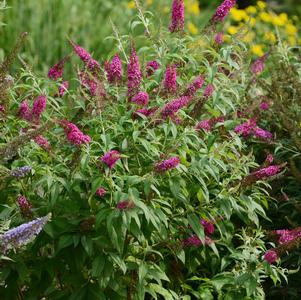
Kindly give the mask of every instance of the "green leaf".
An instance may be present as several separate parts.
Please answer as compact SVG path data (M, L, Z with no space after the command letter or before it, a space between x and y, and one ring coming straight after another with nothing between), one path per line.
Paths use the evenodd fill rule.
M202 242L205 242L205 235L203 227L200 222L200 218L197 215L193 214L189 214L187 218L188 220L189 225L191 226L193 230L197 235Z

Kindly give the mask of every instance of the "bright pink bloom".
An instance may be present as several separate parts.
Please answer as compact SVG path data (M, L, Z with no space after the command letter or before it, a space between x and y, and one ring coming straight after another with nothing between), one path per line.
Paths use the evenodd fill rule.
M170 32L183 31L184 29L184 17L185 19L184 12L184 1L182 0L173 0L172 6L171 17L171 22L169 26L169 30Z
M262 110L268 110L270 105L268 105L270 104L266 102L262 102L262 104L261 102L259 108Z
M171 65L167 67L163 84L164 86L165 91L169 93L175 93L177 89L177 76L176 67L172 65Z
M117 55L115 55L112 60L111 63L107 62L105 62L105 65L104 65L108 81L111 83L116 83L121 81L122 79L122 63L120 57Z
M186 246L193 246L197 247L203 245L203 242L194 234L187 238L182 241L183 245ZM205 239L205 245L211 244L213 242L210 238L206 236Z
M224 41L224 36L223 32L220 32L216 34L214 39L215 43L219 45L223 43Z
M217 9L211 20L212 23L214 24L223 21L230 11L232 7L236 4L236 0L224 0L223 2Z
M196 131L197 130L203 129L208 132L209 131L211 131L212 127L210 123L210 119L205 119L207 120L203 120L198 123L196 127Z
M208 221L201 219L200 221L201 223L204 228L205 234L208 235L212 235L214 232L215 231L214 224L213 222Z
M84 63L88 63L92 57L90 53L82 47L78 45L73 42L71 42L72 46L74 51L78 56Z
M191 98L186 96L183 96L173 100L165 105L162 110L161 112L163 119L166 119L168 117L174 117L175 113L182 108L188 105L191 100Z
M28 101L27 100L23 100L25 101L22 101L20 105L18 114L20 118L24 119L25 120L30 121L32 119L32 115L31 110L29 107Z
M264 255L264 260L266 261L270 264L274 263L278 258L278 256L276 252L277 251L272 250L268 250Z
M128 96L131 97L137 93L139 89L141 83L142 77L142 72L141 74L139 59L135 48L132 45L130 55L130 60L127 67L127 71L128 83L127 81L128 89Z
M204 93L204 97L207 98L208 98L213 94L214 90L214 86L212 84L208 84L205 89Z
M268 154L265 160L265 161L268 165L272 163L274 159L273 155L272 154Z
M4 105L0 104L0 113L1 113L5 111Z
M136 207L135 206L133 202L128 200L122 200L124 201L120 201L116 206L116 208L122 211L129 209Z
M18 196L17 200L21 213L23 217L28 217L32 215L32 206L24 196Z
M251 173L250 176L254 177L259 180L261 179L265 179L276 175L281 171L282 167L281 165L270 165L272 166L267 166L269 167L262 168L256 171Z
M179 165L180 161L178 157L172 157L160 163L156 163L155 166L155 170L158 172L164 172L174 168Z
M82 144L85 144L90 143L91 139L89 136L83 134L76 125L72 123L67 121L63 121L62 124L64 127L65 133L67 138L70 143L75 145L78 146Z
M109 167L109 169L112 169L120 158L121 158L120 153L116 150L112 150L108 152L105 155L100 158L101 161Z
M246 122L240 125L236 126L234 130L236 132L234 133L240 134L244 137L251 136L249 135L253 134L253 131L256 126L256 121L252 119L251 119Z
M102 197L106 194L106 190L102 187L98 188L96 191L96 195L100 197Z
M265 62L267 58L268 55L266 54L261 57L260 57L253 62L251 66L251 72L256 75L257 75L263 72L265 66Z
M47 139L40 135L36 137L35 137L34 141L42 148L46 150L49 150L50 148L50 144Z
M34 101L32 109L32 116L37 120L39 120L41 116L41 114L45 111L46 107L46 105L47 99L45 95L39 95Z
M139 105L146 106L148 103L149 99L149 95L145 92L142 91L140 92L134 96L131 100L131 102L135 103Z
M62 77L64 69L64 65L66 61L66 59L64 58L61 60L56 64L52 67L50 69L48 73L48 77L51 79L56 80Z
M253 132L255 136L256 137L260 139L267 140L269 140L273 138L272 132L271 134L270 132L259 127L255 127L253 130Z
M204 79L200 76L199 75L187 89L184 93L183 96L187 96L191 97L194 96L197 91L197 90L201 89L202 86L204 82Z
M155 71L159 68L160 65L159 64L156 60L152 60L154 61L149 61L146 66L146 70L147 76L149 76L153 75Z
M95 59L91 58L87 63L88 64L86 64L89 70L93 71L98 70L100 69L100 65Z

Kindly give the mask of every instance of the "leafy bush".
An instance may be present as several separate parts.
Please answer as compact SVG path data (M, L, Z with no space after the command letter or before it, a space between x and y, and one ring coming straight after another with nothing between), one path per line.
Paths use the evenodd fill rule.
M286 278L287 270L280 267L277 253L266 252L265 242L269 240L263 227L270 228L266 210L274 203L268 194L269 184L265 181L278 177L285 168L280 160L277 165L260 157L257 164L252 150L271 145L272 134L264 129L270 125L263 123L258 126L242 108L248 102L250 86L254 87L263 69L266 55L251 64L244 43L233 38L232 43L221 43L216 37L221 21L220 15L216 13L202 34L204 42L183 32L182 8L175 0L169 32L163 27L156 28L151 15L138 6L137 18L131 23L130 30L143 33L134 40L127 36L122 36L114 25L112 38L116 48L116 55L100 65L88 52L71 40L64 57L48 73L49 79L37 77L23 60L23 68L12 78L9 73L12 62L27 35L22 34L16 46L3 62L0 69L1 94L0 181L2 207L0 217L2 221L11 220L12 227L52 213L51 218L33 242L19 249L8 250L17 240L8 242L0 235L2 252L12 260L1 260L0 294L3 299L196 299L265 299L266 278L270 278L275 285ZM71 50L80 65L73 71L77 76L73 79L64 77L64 68L69 62ZM219 14L228 11L225 7L218 9ZM271 81L270 75L265 73L267 82Z

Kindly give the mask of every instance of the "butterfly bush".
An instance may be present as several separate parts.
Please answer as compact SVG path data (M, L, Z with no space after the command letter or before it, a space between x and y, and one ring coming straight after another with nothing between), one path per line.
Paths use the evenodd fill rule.
M56 63L43 78L26 68L15 74L14 84L4 93L2 82L13 69L6 59L0 67L0 102L6 107L0 118L3 133L0 137L0 168L1 208L0 245L3 261L0 274L0 294L5 299L55 299L62 297L69 299L179 299L183 298L234 299L263 299L268 293L270 281L280 286L289 266L284 263L288 253L293 254L301 242L301 231L298 225L268 222L270 211L282 201L286 204L296 198L282 194L282 179L299 168L282 160L289 150L278 143L279 123L272 126L267 120L280 105L261 84L268 85L272 79L263 69L271 63L275 49L270 48L269 59L255 60L247 55L243 41L229 40L222 23L236 1L225 0L217 9L209 24L201 33L190 36L188 23L185 33L185 0L170 1L171 21L156 22L156 16L144 10L148 3L135 2L138 20L134 17L127 35L113 23L109 57L102 49L91 49L94 57L84 48L70 40L72 50ZM191 2L186 11L196 10L197 2ZM76 29L70 33L77 40ZM293 123L293 130L298 126L299 120ZM293 132L287 128L281 134Z

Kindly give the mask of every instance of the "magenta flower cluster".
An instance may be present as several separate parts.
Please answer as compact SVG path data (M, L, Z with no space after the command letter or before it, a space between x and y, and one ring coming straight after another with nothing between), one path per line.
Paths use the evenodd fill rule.
M274 263L278 258L278 256L276 252L277 251L272 250L268 250L264 255L264 260L266 261L270 264Z
M162 110L161 112L163 119L165 119L169 117L174 117L175 114L182 108L186 106L190 103L191 99L192 98L185 96L183 96L173 100L165 105Z
M267 58L267 54L266 54L261 57L260 57L253 62L250 69L253 74L257 75L263 72L265 66L265 62Z
M142 79L142 72L141 74L139 59L135 48L132 45L130 55L130 59L127 68L127 77L128 95L130 98L138 92Z
M42 148L46 150L49 150L50 148L50 144L47 139L40 135L36 137L35 137L34 141Z
M122 79L122 63L120 58L119 55L115 55L112 60L111 62L105 62L104 66L106 73L107 78L110 83L117 83L121 81Z
M32 206L28 201L25 196L20 196L22 195L18 196L17 200L19 207L20 210L23 217L28 217L32 215Z
M62 124L64 128L65 133L68 141L72 144L78 146L89 143L91 140L91 138L87 135L83 134L76 125L72 123L67 121L63 121Z
M18 114L20 118L31 122L32 121L36 123L38 123L43 112L45 112L47 99L45 95L40 95L34 99L33 105L31 110L30 108L27 100L24 100L20 105Z
M136 94L136 95L132 97L131 102L138 104L136 105L146 106L147 106L147 105L149 101L149 96L147 92L141 91Z
M57 80L62 77L64 69L64 67L66 59L62 59L56 64L52 67L50 69L48 73L48 76L50 79Z
M134 112L134 117L139 116L138 114L141 114L147 117L152 116L158 109L158 107L155 107L151 108L145 108L139 109Z
M156 60L151 60L153 61L149 61L146 66L146 72L147 76L149 76L153 75L155 71L159 68L160 65L159 64Z
M215 12L215 13L212 18L211 21L213 24L220 22L222 22L229 13L232 7L236 4L236 0L224 0L222 4L219 6Z
M106 191L103 187L99 187L96 191L96 195L99 197L103 197L106 193Z
M81 72L79 72L78 77L79 75L80 82L82 86L83 87L88 90L91 96L96 96L97 94L98 85L97 80L94 76L92 76L89 74L83 71Z
M171 21L169 27L169 31L172 32L183 31L184 29L184 17L185 19L184 10L184 0L173 0L172 6L171 17Z
M223 32L219 32L215 35L214 39L215 43L219 45L221 45L224 41L224 36Z
M251 119L246 122L235 127L234 131L238 134L240 134L244 137L254 136L257 138L265 140L269 140L273 138L273 134L268 131L261 128L256 125L256 121L253 119Z
M173 65L169 65L166 70L163 84L164 88L167 93L175 93L177 89L177 74L176 67Z
M183 96L193 97L196 93L198 90L202 88L204 82L204 78L200 76L199 75L187 89L184 93Z
M254 177L258 180L265 179L276 175L281 171L282 167L281 165L270 165L272 166L265 167L251 173L250 175Z
M67 81L63 81L60 85L58 89L58 94L55 96L62 97L63 97L68 89L69 87L69 82Z
M127 200L122 200L124 201L120 201L116 206L116 208L122 211L133 208L135 207L134 202Z
M224 122L224 117L222 116L220 117L208 119L203 120L199 122L196 126L196 130L198 130L202 129L208 132L212 130L213 126L217 124L217 123L221 123Z
M212 84L208 84L205 89L203 97L204 96L206 98L208 98L213 94L214 90L214 86Z
M121 158L120 153L116 150L111 150L101 157L100 160L110 168L108 169L112 169L120 158Z
M156 163L155 166L155 171L158 172L165 172L174 168L178 166L180 162L179 158L175 156L163 161L164 162Z

